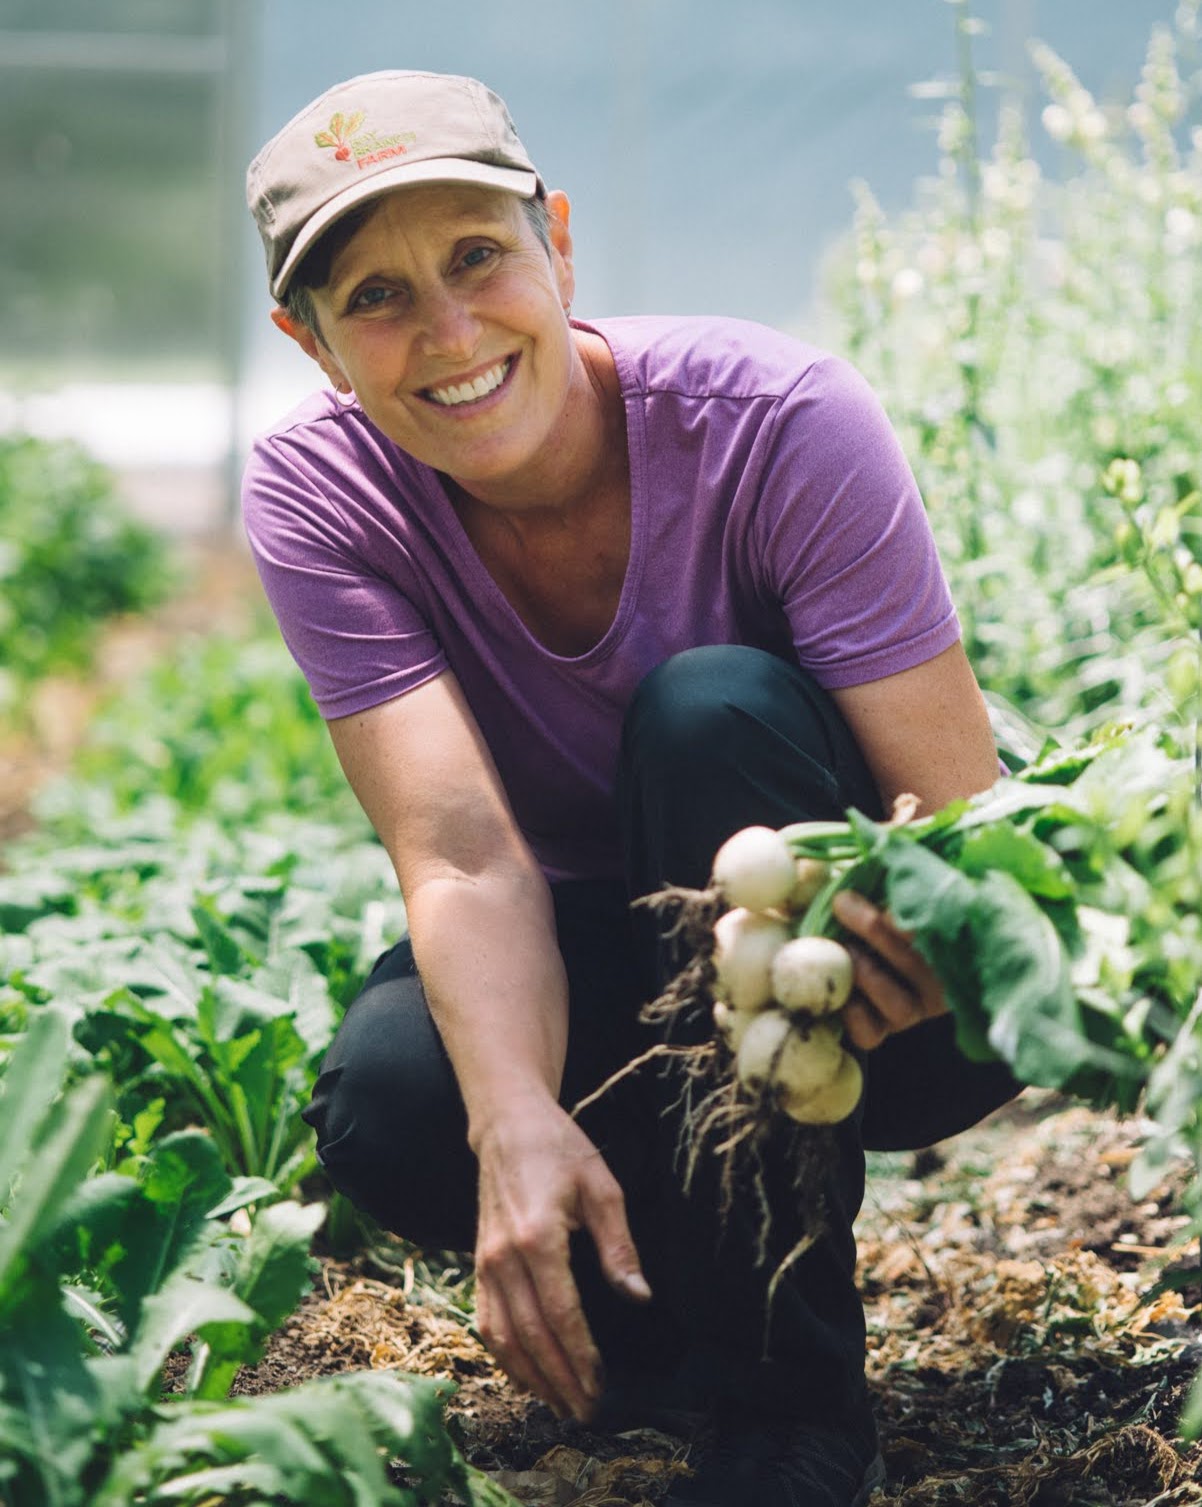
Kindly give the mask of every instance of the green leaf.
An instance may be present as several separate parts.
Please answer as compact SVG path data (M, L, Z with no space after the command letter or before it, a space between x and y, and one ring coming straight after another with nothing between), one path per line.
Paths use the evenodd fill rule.
M993 870L1008 872L1028 893L1050 899L1068 899L1075 893L1075 885L1060 855L1032 834L1005 823L971 831L964 841L956 861L960 872L978 878Z
M451 1490L462 1500L472 1500L470 1478L442 1420L442 1399L448 1389L428 1379L378 1372L364 1372L313 1381L283 1392L216 1405L189 1401L164 1407L162 1421L116 1464L88 1507L127 1507L131 1500L196 1502L237 1490L239 1483L269 1483L279 1501L323 1503L323 1507L417 1507L417 1501L439 1501ZM415 1480L416 1493L389 1482L386 1460L400 1459ZM496 1507L517 1507L513 1500L501 1491L487 1498Z
M886 899L889 910L899 926L924 936L929 933L946 940L957 938L971 912L975 894L974 885L954 867L934 853L898 833L892 836L882 849L880 856L886 871Z
M71 913L76 905L76 888L64 874L49 872L25 872L20 874L0 876L0 932L21 932L33 922L49 913Z
M1180 1426L1181 1436L1188 1441L1193 1441L1202 1436L1202 1369L1200 1369L1191 1388L1182 1416Z
M4 1203L17 1175L23 1166L49 1108L61 1091L67 1067L69 1029L66 1015L54 1007L46 1007L31 1015L27 1029L13 1052L0 1085L0 1204Z
M1054 926L1011 874L996 872L985 875L978 885L972 920L972 934L981 983L981 1003L990 1021L988 1041L1024 1082L1043 1087L1060 1087L1089 1060L1091 1054L1071 982L1069 962Z
M58 1272L73 1272L88 1267L98 1267L121 1256L128 1236L127 1226L133 1209L139 1201L137 1186L131 1178L117 1173L105 1173L89 1177L78 1184L64 1201L48 1240L54 1247L48 1258Z
M256 1326L257 1318L254 1312L233 1293L204 1278L186 1270L175 1270L158 1291L145 1300L136 1333L129 1348L129 1354L136 1367L137 1386L146 1392L157 1377L168 1354L191 1333L205 1335L209 1329L233 1326L243 1329Z
M111 1090L107 1081L95 1076L71 1087L45 1114L31 1155L20 1174L4 1223L0 1225L0 1310L7 1307L11 1299L9 1283L14 1272L53 1229L77 1186L110 1143L112 1132Z
M155 1146L141 1174L140 1197L130 1208L122 1239L124 1254L114 1266L112 1276L118 1294L121 1319L131 1331L138 1326L140 1308L188 1258L209 1225L209 1214L230 1192L230 1181L211 1138L194 1129L166 1137Z
M104 1395L83 1361L81 1327L65 1313L57 1286L45 1277L26 1287L23 1303L0 1330L0 1455L27 1461L40 1488L36 1497L25 1497L49 1507L80 1507L79 1480L97 1442L97 1426L104 1413Z
M241 1324L215 1327L206 1337L211 1348L194 1391L197 1397L215 1400L225 1396L240 1366L258 1361L267 1337L289 1316L312 1284L313 1262L309 1253L313 1235L326 1213L321 1205L302 1206L289 1202L269 1206L256 1216L249 1236L242 1242L232 1277L232 1288L257 1316L260 1323L251 1327Z
M208 1211L208 1218L213 1219L225 1218L238 1210L253 1204L276 1199L279 1191L274 1181L261 1177L235 1177L228 1195Z
M248 964L254 961L241 945L207 900L199 900L191 909L191 915L197 929L214 977L241 974Z
M268 964L254 972L244 986L255 990L258 996L275 1000L286 1013L311 1059L323 1053L332 1038L336 1022L336 1015L327 983L308 955L300 951L288 951L276 955ZM373 956L384 950L382 941ZM240 987L237 998L245 998Z

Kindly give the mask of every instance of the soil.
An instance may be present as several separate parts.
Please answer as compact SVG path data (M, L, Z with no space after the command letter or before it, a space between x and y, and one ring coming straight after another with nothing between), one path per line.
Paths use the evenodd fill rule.
M1196 1285L1146 1296L1166 1272L1198 1269L1198 1252L1181 1209L1184 1177L1171 1177L1136 1203L1124 1179L1139 1147L1140 1127L1030 1091L972 1132L912 1157L877 1158L859 1225L860 1279L868 1319L869 1373L889 1479L871 1507L1176 1507L1202 1503L1202 1445L1187 1446L1177 1437L1177 1423L1202 1357L1202 1293ZM528 1504L637 1507L662 1501L673 1478L687 1471L696 1440L646 1429L610 1435L558 1422L545 1407L513 1393L446 1294L456 1292L453 1272L440 1295L417 1251L385 1244L349 1262L326 1258L315 1291L272 1341L263 1364L239 1377L237 1391L261 1391L356 1367L393 1368L438 1376L457 1385L447 1411L467 1458Z

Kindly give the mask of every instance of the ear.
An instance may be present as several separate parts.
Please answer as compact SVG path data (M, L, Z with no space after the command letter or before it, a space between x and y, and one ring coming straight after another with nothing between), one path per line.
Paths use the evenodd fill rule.
M295 342L305 353L319 365L331 383L338 391L349 392L352 388L328 348L305 323L293 319L281 305L271 309L270 317L277 328Z
M571 207L568 197L562 190L550 190L546 198L554 266L562 302L566 310L570 305L575 289L575 281L573 259L573 243L569 227Z

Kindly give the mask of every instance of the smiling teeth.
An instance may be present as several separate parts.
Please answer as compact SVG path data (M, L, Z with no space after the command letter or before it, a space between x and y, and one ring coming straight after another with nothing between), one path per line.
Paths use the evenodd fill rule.
M508 372L510 363L507 359L472 381L447 387L426 389L430 398L443 406L454 406L479 400L495 390L503 381Z

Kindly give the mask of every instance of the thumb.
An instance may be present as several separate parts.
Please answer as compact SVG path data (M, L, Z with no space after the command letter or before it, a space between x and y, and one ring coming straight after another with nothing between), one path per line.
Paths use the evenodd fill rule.
M603 1176L584 1190L582 1211L585 1224L594 1240L602 1269L607 1279L616 1290L637 1301L646 1302L652 1297L652 1291L644 1275L627 1219L624 1198L619 1185L606 1168Z

